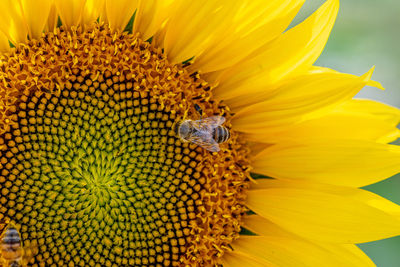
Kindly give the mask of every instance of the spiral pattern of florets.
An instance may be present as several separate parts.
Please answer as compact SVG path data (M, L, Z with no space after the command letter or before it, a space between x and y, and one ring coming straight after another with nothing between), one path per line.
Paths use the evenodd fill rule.
M62 29L48 34L41 40L17 47L14 53L3 57L0 76L3 80L0 95L6 93L0 125L0 193L0 220L14 221L18 228L25 246L35 248L32 264L92 266L178 266L184 264L202 265L216 262L231 241L239 235L240 219L244 212L244 190L247 185L247 170L242 147L235 136L217 156L193 144L182 142L174 129L185 115L196 116L190 100L199 104L206 113L215 113L229 117L228 107L211 100L210 87L195 75L188 75L184 69L169 65L161 52L131 35L114 33L104 26L97 26L89 31L74 30L67 32ZM22 67L15 58L27 63Z

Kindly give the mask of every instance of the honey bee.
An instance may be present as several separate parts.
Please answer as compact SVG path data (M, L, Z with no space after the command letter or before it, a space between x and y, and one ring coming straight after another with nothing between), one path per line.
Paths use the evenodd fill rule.
M218 144L225 142L230 138L230 133L228 129L221 125L225 122L225 118L221 116L213 116L205 118L202 117L198 120L192 120L188 119L183 121L178 125L177 130L178 136L185 142L190 142L198 145L209 151L214 152L218 152L220 149ZM196 111L197 110L201 113L201 109L195 104Z
M27 262L25 261L24 254L24 249L23 249L21 237L18 231L12 223L9 223L3 232L0 237L0 266L10 267L14 267L27 266Z

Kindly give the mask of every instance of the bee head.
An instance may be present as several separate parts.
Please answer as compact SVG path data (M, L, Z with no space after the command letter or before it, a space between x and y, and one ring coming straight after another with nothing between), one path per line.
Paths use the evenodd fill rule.
M190 121L186 120L179 124L178 129L177 127L177 132L180 138L185 139L190 136L191 132L192 132L192 128L190 124Z

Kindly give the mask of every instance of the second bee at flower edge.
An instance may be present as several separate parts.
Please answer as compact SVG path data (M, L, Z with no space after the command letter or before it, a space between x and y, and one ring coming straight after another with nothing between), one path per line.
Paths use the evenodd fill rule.
M18 231L13 224L9 224L1 235L0 240L0 266L13 266L11 267L27 266L24 257L24 251L22 245L22 241L20 235Z

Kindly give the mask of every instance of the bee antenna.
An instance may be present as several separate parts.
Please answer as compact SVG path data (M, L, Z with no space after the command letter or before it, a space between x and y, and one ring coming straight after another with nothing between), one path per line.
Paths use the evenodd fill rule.
M198 104L194 104L194 107L199 114L200 114L200 118L202 119L203 112L201 108Z

